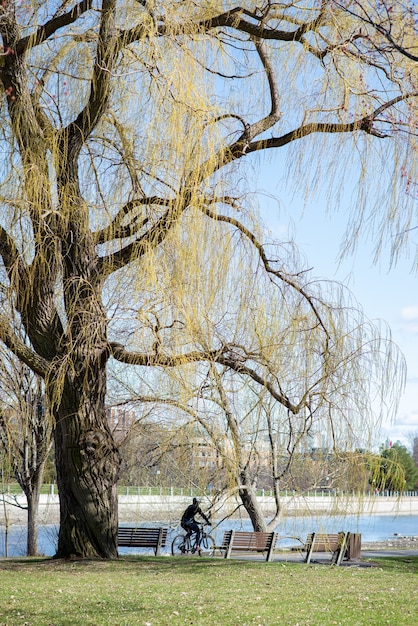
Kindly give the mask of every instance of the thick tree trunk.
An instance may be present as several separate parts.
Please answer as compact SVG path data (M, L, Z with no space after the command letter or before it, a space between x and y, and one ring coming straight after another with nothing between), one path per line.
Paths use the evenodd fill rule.
M59 406L55 412L56 419L55 436L57 479L60 501L60 525L56 558L86 557L117 558L117 535L118 515L116 483L119 469L120 458L107 422L105 411L104 396L106 374L104 367L97 369L92 379L90 369L86 380L79 376L71 382L66 379Z
M252 483L251 477L246 469L240 471L240 478L239 495L244 506L250 518L254 531L259 532L267 532L267 524L257 498L256 491Z

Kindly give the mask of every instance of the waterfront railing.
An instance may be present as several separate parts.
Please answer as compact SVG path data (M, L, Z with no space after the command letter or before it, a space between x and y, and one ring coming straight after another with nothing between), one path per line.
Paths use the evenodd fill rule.
M213 488L202 489L194 487L160 486L144 486L118 485L118 495L135 496L173 496L196 497L206 496L210 497L216 492ZM368 498L372 496L379 497L418 497L418 490L401 492L397 491L383 490L378 492L370 490L366 491L331 489L316 489L307 491L283 490L279 493L281 497L303 496L310 497L345 497ZM16 483L12 483L4 485L0 492L10 495L19 495L23 493L21 487ZM46 484L42 486L41 493L44 494L54 495L58 493L58 489L56 484ZM270 498L275 496L273 490L263 489L257 489L257 496Z

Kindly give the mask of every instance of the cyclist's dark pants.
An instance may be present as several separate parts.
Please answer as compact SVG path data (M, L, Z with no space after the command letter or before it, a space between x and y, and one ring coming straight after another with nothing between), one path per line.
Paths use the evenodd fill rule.
M181 524L181 525L185 531L186 530L190 536L193 532L196 534L196 546L200 546L200 536L201 534L199 525L194 521L196 520L188 520L188 521Z

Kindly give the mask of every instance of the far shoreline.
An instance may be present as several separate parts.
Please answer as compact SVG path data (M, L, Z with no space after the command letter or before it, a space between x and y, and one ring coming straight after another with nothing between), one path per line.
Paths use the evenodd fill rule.
M418 515L418 496L366 496L362 497L348 496L325 496L286 496L282 498L283 517L333 515L337 516L357 514L399 516ZM137 522L154 522L164 520L171 525L177 524L185 507L190 504L191 496L122 495L118 497L120 523ZM14 497L5 494L0 497L0 526L8 526L12 524L26 525L27 521L26 498L22 495ZM55 494L41 495L39 507L39 524L46 525L59 523L59 497ZM212 510L212 518L248 516L242 506L236 511L240 503L236 498L229 498L218 504ZM259 495L258 500L265 517L271 517L274 513L275 507L274 498ZM201 496L201 506L204 511L212 509L209 497Z

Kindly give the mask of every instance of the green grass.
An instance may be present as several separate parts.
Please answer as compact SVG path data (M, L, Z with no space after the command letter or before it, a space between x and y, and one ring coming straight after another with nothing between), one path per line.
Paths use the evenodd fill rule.
M242 626L251 625L316 626L338 625L413 626L418 612L418 557L376 560L377 567L332 567L324 565L306 565L299 563L272 563L217 559L158 557L131 557L115 561L63 561L47 559L0 559L0 625L15 626L123 626L191 625L206 626L225 625Z

